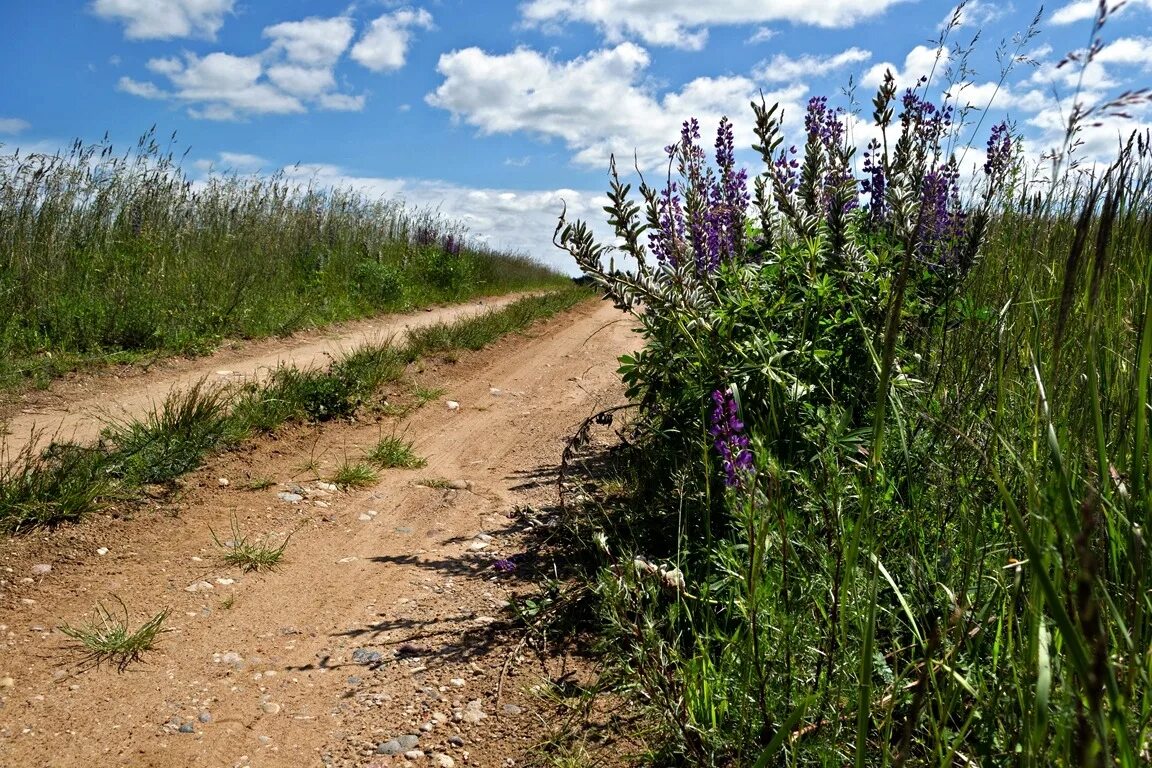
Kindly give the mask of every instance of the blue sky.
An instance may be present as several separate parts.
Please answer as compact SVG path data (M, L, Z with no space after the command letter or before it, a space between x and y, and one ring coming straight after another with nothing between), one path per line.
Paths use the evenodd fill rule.
M0 4L6 44L0 48L0 152L55 152L77 139L94 143L106 135L124 150L154 124L160 136L176 135L175 147L193 178L224 171L271 173L284 169L302 182L355 186L466 222L472 236L498 247L519 250L572 272L573 266L549 242L562 200L575 215L600 221L610 152L654 172L683 119L698 116L707 132L726 113L736 123L738 143L752 144L750 100L760 92L782 104L796 144L806 99L820 94L847 108L846 88L851 77L864 116L885 67L894 70L902 86L935 71L931 96L948 91L960 101L989 111L978 145L994 121L1013 119L1033 158L1058 142L1079 81L1081 102L1090 105L1147 84L1152 76L1152 0L1131 0L1110 18L1091 67L1056 66L1061 57L1088 46L1096 0L1050 1L1035 36L1018 49L1022 57L1001 85L997 50L1014 53L1013 38L1027 30L1040 5L969 0L947 46L978 41L961 78L952 52L937 53L936 41L955 6L935 0L437 0L416 5L383 1L269 0L8 0ZM1152 126L1152 108L1137 106L1125 117L1106 117L1086 130L1081 154L1088 161L1108 158L1121 134ZM852 131L860 143L870 135L864 122ZM965 157L968 164L983 162L978 151Z

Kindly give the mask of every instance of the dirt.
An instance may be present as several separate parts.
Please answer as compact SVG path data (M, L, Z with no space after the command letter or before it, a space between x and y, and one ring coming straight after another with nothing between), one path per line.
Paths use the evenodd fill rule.
M521 531L544 521L556 502L556 470L568 435L585 417L622 401L615 357L634 348L637 338L617 310L593 301L481 351L410 370L413 378L444 393L400 419L364 413L356 422L296 427L217 456L182 480L178 494L111 508L77 524L0 541L0 766L522 766L565 709L555 680L573 686L595 674L595 659L557 654L544 658L527 649L513 623L508 602L533 588ZM249 374L283 359L312 363L331 349L353 346L363 334L387 334L409 319L353 325L336 336L235 347L211 358L172 364L124 378L94 377L82 391L60 386L35 408L78 419L67 427L83 435L96 404L143 404L178 386L227 370ZM96 603L127 615L133 629L165 608L170 612L155 648L125 667L94 663L58 627L92 622ZM388 469L368 488L341 491L325 482L342 462L358 459L384 435L403 434L429 463L418 470ZM224 564L216 538L231 539L233 523L250 540L291 538L278 569L252 573ZM506 574L495 563L510 559L518 566ZM396 738L406 754L390 756ZM13 434L29 426L16 419Z
M200 358L167 357L148 365L124 365L95 374L79 373L56 380L46 390L30 390L0 402L0 420L6 432L5 452L13 457L34 438L39 447L53 440L86 443L94 441L107 421L142 415L164 399L172 389L185 390L203 378L210 384L241 384L247 381L260 381L281 365L309 368L327 366L334 357L365 344L401 338L406 330L459 319L509 304L525 294L511 295L334 325L320 330L305 330L286 337L273 337L257 341L231 341L223 343L213 354Z

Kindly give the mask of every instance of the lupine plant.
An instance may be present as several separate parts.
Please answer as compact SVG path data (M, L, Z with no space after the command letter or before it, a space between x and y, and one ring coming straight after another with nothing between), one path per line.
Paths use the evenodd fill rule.
M1144 531L1152 521L1148 410L1152 349L1152 183L1152 144L1134 136L1111 167L1096 176L1066 178L1037 203L1010 124L992 125L971 191L962 191L956 105L931 101L926 79L901 93L889 74L871 104L877 136L856 159L843 113L822 97L807 103L803 141L789 144L780 108L752 104L761 172L752 180L736 165L732 123L721 120L710 163L697 121L686 120L661 184L638 183L639 202L612 163L607 213L631 270L620 270L583 222L560 221L554 238L617 305L634 316L646 345L621 361L621 374L640 410L630 462L636 503L624 511L596 516L591 536L616 558L594 578L603 618L627 679L666 727L652 760L660 765L1135 765L1146 761L1152 723L1152 607ZM658 560L675 561L683 583L659 579Z

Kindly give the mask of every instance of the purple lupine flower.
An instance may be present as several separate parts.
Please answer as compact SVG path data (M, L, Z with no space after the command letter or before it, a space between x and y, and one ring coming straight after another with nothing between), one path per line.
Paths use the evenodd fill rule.
M844 110L828 108L828 98L823 96L810 98L805 115L805 126L809 139L809 152L815 146L823 156L826 170L821 181L820 204L823 211L828 211L838 189L849 182L854 182L854 177L851 171L846 165L843 158L843 147L845 140L845 127L840 117ZM858 207L858 203L853 195L845 203L845 211Z
M492 568L501 573L509 573L514 571L518 568L516 562L511 559L507 558L497 560L492 563Z
M750 197L747 188L747 171L735 167L733 131L727 117L721 120L715 144L717 173L707 164L707 155L699 144L700 132L698 121L694 118L683 122L680 143L664 149L670 158L677 160L677 171L682 182L670 182L656 198L657 227L648 234L649 243L659 263L676 267L687 252L691 254L697 274L703 276L713 273L721 262L735 259L743 254L744 223Z
M454 236L454 235L450 234L445 236L442 242L442 246L444 253L450 256L457 256L460 254L462 247L462 241Z
M723 468L725 472L725 482L728 487L739 487L743 478L753 472L753 460L748 438L744 431L744 425L738 417L738 405L730 389L715 390L711 396L714 404L709 432L714 439L714 447L720 455Z
M1007 122L1002 122L992 128L987 144L987 158L983 168L986 175L995 181L1003 176L1011 164L1013 153L1013 143Z
M959 191L959 171L953 159L927 172L924 178L921 192L920 247L921 258L930 263L949 264L956 262L956 250L964 240L967 218L962 209Z
M867 145L867 150L863 154L863 170L867 177L861 183L861 191L869 195L869 219L874 223L879 223L885 220L887 211L885 202L886 180L883 156L879 140L874 139Z
M798 150L794 144L786 151L781 149L771 169L785 191L790 194L795 192L800 184L799 173L800 164L796 157Z

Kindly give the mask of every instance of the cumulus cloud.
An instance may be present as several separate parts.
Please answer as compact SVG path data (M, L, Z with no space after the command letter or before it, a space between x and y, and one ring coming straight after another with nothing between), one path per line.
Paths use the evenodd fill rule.
M757 78L769 82L792 82L801 80L816 73L822 76L839 68L869 60L873 54L869 51L854 47L830 56L804 55L798 58L792 58L784 54L778 54L771 59L758 65L755 72Z
M771 3L760 0L667 0L657 3L652 0L616 0L610 3L603 0L529 0L521 8L524 21L529 25L547 27L570 22L594 24L612 43L635 37L649 44L699 50L706 42L710 26L764 24L774 22L789 22L829 28L844 28L881 14L895 4L912 0L777 0Z
M1055 25L1067 25L1086 21L1095 18L1099 7L1099 0L1074 0L1056 9L1051 18L1051 23ZM1119 15L1137 8L1152 9L1152 0L1127 0L1115 13ZM1109 6L1115 5L1110 2Z
M390 71L400 69L405 63L413 29L418 28L431 29L433 25L432 15L423 9L405 9L383 15L373 21L367 30L355 44L350 53L351 58L370 70L376 72Z
M91 6L92 12L105 19L122 22L125 26L125 36L131 39L165 39L195 37L213 39L224 22L224 17L232 12L235 0L94 0Z
M861 81L865 87L874 88L882 83L886 71L891 70L899 88L914 86L919 78L941 74L949 59L949 52L944 48L939 48L922 45L916 45L906 56L902 67L890 62L877 63L867 70Z
M1003 5L994 5L984 0L969 0L954 8L940 23L938 28L942 29L955 23L956 28L975 27L983 27L996 21L1014 11L1011 3Z
M335 67L350 45L355 33L353 21L345 16L278 23L265 28L262 35L271 41L264 51L247 57L217 51L201 57L187 52L181 57L154 58L148 62L148 70L167 80L167 87L125 76L118 81L118 90L143 98L170 100L188 105L189 113L195 117L214 120L236 120L255 115L302 113L312 107L324 110L357 111L364 107L365 96L340 92L335 75Z
M664 157L661 148L676 141L683 120L698 117L704 132L713 131L721 115L730 115L737 129L736 144L747 147L754 141L748 103L759 96L759 83L745 76L700 77L682 86L680 90L658 95L646 82L649 54L636 44L627 42L568 61L555 61L527 47L496 56L474 47L441 55L438 68L445 81L425 100L486 134L526 132L545 138L559 138L573 153L575 163L599 169L606 167L611 153L630 160L635 152L642 168L654 168ZM790 108L785 113L800 114L796 108L807 87L793 84L779 91L765 94L768 103L779 101Z
M15 135L20 133L26 130L30 127L30 123L22 119L16 118L6 118L0 117L0 134Z
M332 66L346 50L354 34L353 21L348 17L311 18L300 21L279 23L263 29L263 36L273 40L269 52L273 54L282 53L287 60L297 65L306 67L323 68Z

